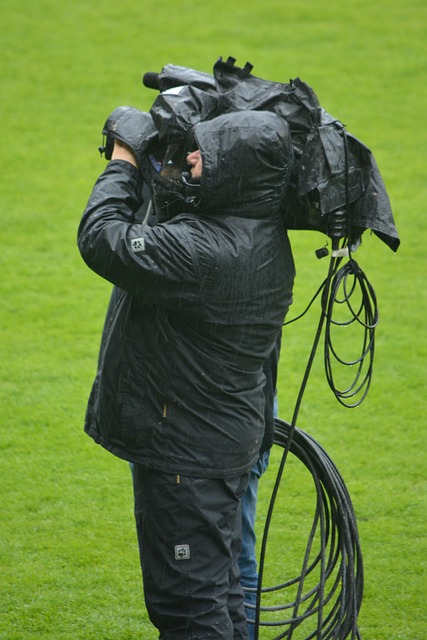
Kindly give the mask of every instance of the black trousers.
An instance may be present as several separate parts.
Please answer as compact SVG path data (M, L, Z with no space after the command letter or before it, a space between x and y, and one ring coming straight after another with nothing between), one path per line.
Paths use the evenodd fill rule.
M241 536L241 498L247 485L248 475L227 480L198 478L164 474L133 464L135 512L146 607L152 622L159 630L161 640L247 640L247 627L238 564Z

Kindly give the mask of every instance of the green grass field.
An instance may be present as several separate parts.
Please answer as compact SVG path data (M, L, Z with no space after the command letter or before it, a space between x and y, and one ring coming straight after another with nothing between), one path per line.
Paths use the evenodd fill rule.
M144 610L133 518L128 466L96 446L82 433L84 411L95 368L101 329L110 286L85 268L75 244L77 225L93 184L106 163L97 152L104 120L117 105L128 104L148 110L155 94L141 85L142 74L172 63L210 72L217 58L233 55L241 67L249 59L257 76L286 82L298 76L314 88L323 107L346 124L349 131L372 149L388 189L402 244L396 255L368 232L356 257L377 293L380 311L372 389L364 405L352 411L340 407L327 386L320 352L316 359L297 423L322 444L343 474L357 514L365 568L365 593L359 621L363 640L423 640L426 636L426 408L425 275L426 217L427 8L424 1L310 0L212 0L208 3L144 1L58 3L51 0L18 3L6 0L2 4L0 57L2 152L0 158L1 253L0 574L0 640L154 640L157 636ZM285 328L279 390L281 416L290 420L320 311L316 305L305 319ZM295 487L294 464L285 471L285 523L275 530L270 561L279 575L297 552L302 522L312 517L310 486ZM291 317L302 311L326 274L327 261L318 261L313 254L326 240L313 232L292 232L298 275ZM278 452L274 452L272 465L261 487L260 514L266 509Z

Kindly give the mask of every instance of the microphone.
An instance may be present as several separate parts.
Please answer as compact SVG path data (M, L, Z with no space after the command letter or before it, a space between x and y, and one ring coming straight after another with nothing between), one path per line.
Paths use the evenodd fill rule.
M160 90L158 78L159 74L155 72L146 72L143 77L142 81L144 86L151 89Z

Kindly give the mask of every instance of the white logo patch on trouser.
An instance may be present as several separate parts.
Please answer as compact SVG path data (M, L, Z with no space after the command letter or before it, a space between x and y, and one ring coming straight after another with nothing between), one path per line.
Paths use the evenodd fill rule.
M175 559L178 560L186 560L190 558L190 546L187 544L184 544L180 545L175 545Z

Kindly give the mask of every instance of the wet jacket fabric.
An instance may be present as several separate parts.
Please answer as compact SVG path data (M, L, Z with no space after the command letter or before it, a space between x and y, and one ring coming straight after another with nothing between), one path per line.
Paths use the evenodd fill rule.
M94 440L119 457L164 472L216 478L237 476L248 471L256 460L263 436L265 402L263 364L275 345L291 300L295 266L279 209L288 184L292 154L288 126L274 114L250 112L226 115L196 126L195 137L203 158L203 174L199 189L201 205L198 213L182 214L165 223L152 227L135 222L135 213L141 206L142 178L140 172L127 162L111 161L95 185L79 227L78 244L82 256L90 268L116 286L106 318L96 376L88 404L85 430Z

